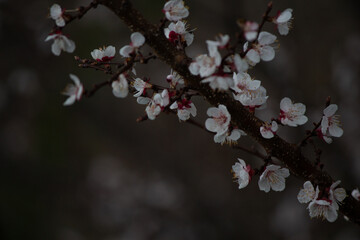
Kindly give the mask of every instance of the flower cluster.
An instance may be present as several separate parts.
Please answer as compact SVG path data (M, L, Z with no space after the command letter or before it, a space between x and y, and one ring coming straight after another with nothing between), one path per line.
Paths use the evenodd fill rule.
M339 208L339 204L346 198L346 193L345 189L341 188L337 188L341 181L337 181L332 184L329 188L325 188L321 192L318 185L315 191L314 187L310 181L306 181L303 186L303 189L301 189L297 197L300 203L309 203L308 207L309 211L310 218L319 217L327 220L330 222L334 222L337 218L338 214L336 213Z
M276 165L267 165L263 171L259 179L258 184L260 190L262 191L269 192L271 188L274 191L283 191L285 188L285 178L289 177L290 174L288 168L282 168ZM250 165L246 165L245 161L241 159L237 159L240 160L232 166L232 171L236 180L239 185L239 190L247 186L255 172Z
M168 27L164 29L164 33L167 39L174 44L178 44L182 45L185 44L185 46L190 46L194 38L194 34L190 31L187 30L186 22L180 20L188 17L189 13L188 9L184 6L184 2L181 0L171 0L166 2L164 6L163 11L167 20L172 21L168 26Z
M272 61L275 57L275 52L277 36L262 30L264 23L269 22L275 24L280 35L287 35L291 27L291 21L293 17L292 9L288 8L274 16L269 16L267 11L261 24L251 21L239 20L238 24L242 30L237 36L235 43L231 44L229 35L219 34L215 39L206 41L208 53L196 56L190 64L187 60L182 63L192 75L199 76L199 81L192 85L192 78L184 79L176 72L172 70L166 78L167 88L150 82L149 78L136 78L135 64L143 63L155 56L151 52L148 59L139 49L145 44L145 36L151 36L152 32L144 30L144 35L139 32L135 32L130 35L131 42L119 50L119 54L124 58L122 63L110 62L115 58L116 50L112 45L94 50L90 53L93 60L76 58L80 62L79 66L93 68L112 75L111 79L97 85L90 91L86 91L77 76L69 74L75 84L68 84L62 93L68 97L63 105L68 106L80 100L82 96L90 96L101 87L111 85L113 95L118 98L126 98L131 91L139 104L146 105L145 110L146 114L140 120L155 120L161 112L176 114L180 122L197 116L197 109L191 98L204 93L198 86L206 83L205 90L216 96L217 91L223 91L218 95L223 97L227 94L255 115L255 110L265 108L268 98L267 91L260 80L254 78L248 73L261 61ZM210 132L215 133L213 138L215 143L232 145L237 143L238 139L246 134L241 128L248 129L259 142L274 143L281 138L275 137L280 124L295 127L306 124L309 119L305 116L306 106L301 103L294 103L287 96L280 101L280 113L278 118L272 118L271 122L256 122L255 133L251 127L233 122L228 107L220 103L224 102L220 96L217 100L218 106L208 108L207 113L208 117L205 123L205 128ZM253 152L257 156L263 158L265 164L258 169L254 169L240 158L232 167L233 178L237 181L239 190L246 187L250 182L255 174L259 175L258 186L261 191L283 191L286 185L284 180L291 175L289 169L273 163L274 157L266 147L268 156L264 156L260 153ZM300 203L308 203L310 217L320 217L332 222L337 219L339 206L346 197L345 189L338 187L340 181L334 182L330 187L318 186L314 187L311 182L307 180L304 184L297 197ZM194 39L193 30L189 30L187 23L184 19L188 17L189 11L182 0L168 0L162 9L166 19L163 19L156 33L163 32L167 40L174 45L174 50L185 53L185 48L191 45ZM75 49L75 43L62 33L62 29L76 17L69 14L72 10L66 11L57 4L53 4L50 9L50 17L54 20L56 25L45 41L53 40L51 48L53 54L59 56L62 51L72 53ZM327 143L332 143L332 137L341 137L343 134L338 115L334 115L339 107L335 104L328 104L320 121L301 143L306 142L309 138L317 135ZM354 189L351 195L360 202L360 194L358 189ZM261 135L265 139L275 138L275 140L262 140L257 137ZM182 70L178 70L184 77L189 74ZM78 12L85 12L95 5L91 4L86 11L74 10ZM232 104L230 109L235 109L236 104ZM239 149L252 152L240 146ZM191 121L196 125L203 127L198 123ZM300 143L299 149L305 145ZM204 94L209 98L213 96Z

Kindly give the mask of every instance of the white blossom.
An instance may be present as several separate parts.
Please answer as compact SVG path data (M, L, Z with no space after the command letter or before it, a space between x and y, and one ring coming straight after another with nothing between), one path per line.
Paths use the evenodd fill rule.
M234 93L234 99L240 101L242 105L246 106L247 107L252 110L256 108L261 109L265 107L268 96L266 96L266 89L261 86L255 90L249 90L243 91L240 93Z
M167 89L164 89L161 93L157 93L153 96L154 102L162 108L167 107L165 106L169 105L170 101L169 93Z
M124 74L120 74L117 80L113 81L112 84L112 91L114 96L120 98L125 98L128 94L129 90L128 86L128 82Z
M260 32L257 42L252 44L251 49L247 52L246 57L248 60L249 64L253 66L260 62L260 59L264 61L270 61L274 59L275 55L275 51L272 45L276 40L276 36L267 32L262 31L264 32ZM248 42L247 42L243 48L247 49Z
M234 129L230 132L231 131L227 131L225 132L220 134L216 134L214 137L214 142L217 143L223 144L226 143L231 145L236 143L237 141L242 135L245 136L246 134L245 132L239 129Z
M219 36L216 36L216 41L208 40L205 42L209 45L215 46L221 49L226 47L228 44L230 39L229 35L224 35L220 34Z
M175 87L179 84L184 84L184 81L182 77L176 72L172 70L171 71L169 75L168 75L166 79L169 83L171 88L177 88Z
M102 48L96 49L95 49L91 52L91 56L92 56L94 60L98 61L103 62L109 61L114 58L116 50L115 51L115 47L114 47L110 45L110 46Z
M232 167L233 176L236 180L236 181L239 185L239 189L245 188L249 183L254 172L251 168L250 165L246 165L245 161L241 159L238 158L238 161L240 162L236 162Z
M338 214L336 209L333 204L331 200L326 198L318 199L319 193L319 189L317 186L315 196L313 201L311 201L308 207L309 210L309 214L311 218L318 217L322 217L320 218L326 219L330 222L334 222L337 218Z
M360 194L359 189L354 189L351 194L353 198L354 198L358 201L360 201Z
M301 203L307 203L315 199L316 193L314 188L310 181L306 181L303 185L303 189L300 190L297 196L298 201Z
M277 28L280 34L283 35L287 35L291 26L292 14L292 9L289 8L278 14L278 16L273 19L273 21L277 26Z
M255 40L257 38L258 30L259 26L258 23L249 21L246 21L246 22L243 29L246 40L250 42Z
M272 121L272 123L271 124L265 123L266 124L260 127L260 132L263 138L270 139L274 137L274 135L278 129L278 125L276 121Z
M59 56L62 50L63 51L70 53L74 52L75 48L75 43L60 32L56 32L58 33L50 34L45 40L45 41L54 40L54 41L51 48L53 54L57 56Z
M146 108L145 110L149 119L151 120L155 120L156 116L160 114L161 112L161 107L153 100L151 100L149 104Z
M339 208L338 204L340 204L346 197L346 192L344 188L337 188L337 186L342 182L339 180L335 182L330 186L329 193L329 198L332 202L332 204L337 211Z
M171 0L167 2L166 2L164 6L163 11L165 14L166 18L170 21L177 21L187 17L189 14L189 13L188 9L184 6L184 2L181 0Z
M306 110L306 106L305 105L301 103L297 103L293 104L290 98L285 97L281 100L280 105L280 118L281 122L283 125L287 125L292 127L296 127L296 126L305 124L308 120L308 118L304 115Z
M231 88L237 93L242 93L248 91L252 91L256 90L260 87L261 83L261 81L252 79L249 74L242 72L241 72L237 74L235 73L233 74L234 86Z
M225 105L219 104L218 108L214 107L212 107L207 110L207 115L212 118L207 119L205 123L206 129L219 135L223 134L223 133L227 132L230 124L231 116L227 109Z
M168 27L164 29L164 33L167 39L173 43L174 43L178 40L180 40L182 42L186 42L186 46L190 46L193 41L194 37L194 34L187 31L187 29L186 25L183 21L179 21L175 23L170 23Z
M335 115L336 110L337 112L338 106L335 104L331 104L326 108L325 108L323 112L324 116L322 117L321 126L321 132L320 136L328 143L331 143L332 141L331 137L340 137L343 135L343 131L340 127L340 124L339 115Z
M127 45L121 48L120 51L120 55L122 55L124 57L130 57L130 53L131 54L137 51L137 49L141 47L145 42L145 37L139 32L135 32L131 34L131 41L130 45Z
M213 74L221 63L221 56L219 52L218 51L217 46L210 44L208 44L209 56L207 54L203 54L196 57L194 62L191 63L189 67L190 72L194 75L199 75L202 77L207 77Z
M72 79L75 84L68 84L62 93L64 95L69 96L63 104L64 106L68 106L73 104L75 101L79 101L81 99L84 89L79 79L76 75L72 74L69 74L70 78Z
M201 83L209 83L209 85L213 90L217 89L222 90L228 90L230 86L231 88L233 85L233 79L226 74L220 75L215 74L213 75L208 77L202 80Z
M197 114L197 110L195 106L191 101L183 98L181 102L174 102L170 107L170 109L177 109L177 115L179 119L179 120L184 121L188 120L190 117L191 114L194 118Z
M55 20L56 25L60 27L64 27L65 25L65 19L63 17L63 12L64 12L60 5L56 4L53 4L50 9L50 15L53 20Z
M267 165L265 169L263 173L262 173L258 182L259 188L261 190L267 192L271 191L269 190L271 189L275 191L283 191L285 188L285 178L289 176L290 174L288 169L286 168L281 168L280 166L274 165Z
M151 88L152 86L151 84L146 82L139 78L136 78L134 82L133 81L133 86L136 90L137 91L135 95L134 96L134 97L138 97L142 95L146 90L146 88Z

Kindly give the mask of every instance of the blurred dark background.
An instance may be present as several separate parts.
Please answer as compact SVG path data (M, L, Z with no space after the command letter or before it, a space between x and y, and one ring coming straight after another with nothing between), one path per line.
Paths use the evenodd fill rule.
M53 1L0 0L0 69L0 237L5 240L22 239L90 240L195 239L289 239L293 240L318 239L352 240L360 239L359 227L344 220L341 214L335 223L310 219L305 205L298 204L296 196L304 181L290 177L285 192L267 194L258 190L257 176L246 189L238 190L229 170L239 157L256 167L262 163L251 156L214 143L211 135L186 123L179 123L176 116L161 115L155 120L137 124L134 119L144 114L144 106L138 105L132 95L123 100L113 97L110 88L104 88L90 99L84 99L70 107L61 106L65 98L60 92L70 80L69 73L77 74L86 87L106 79L105 75L90 69L79 69L73 58L74 54L89 59L91 50L104 45L113 45L118 49L129 42L130 32L125 25L103 6L91 11L80 21L76 21L64 30L77 44L75 54L63 53L57 58L50 51L51 43L43 42L54 23L46 17ZM341 179L344 186L350 189L360 186L360 107L359 85L360 73L360 4L357 0L307 1L280 1L274 1L273 15L278 10L294 8L293 28L287 37L279 37L280 47L273 62L260 64L249 73L263 82L270 96L267 109L257 113L265 121L278 114L280 99L286 96L296 101L306 104L309 121L302 129L283 128L278 134L294 143L304 136L304 130L312 127L312 122L320 120L326 96L332 95L333 103L338 103L345 135L329 146L319 140L315 141L324 151L322 158L326 169L336 179ZM205 39L213 39L218 32L233 35L238 30L235 20L241 16L258 22L266 8L267 0L243 0L209 1L185 1L190 8L189 25L196 30L194 44L187 49L190 56L206 52ZM147 76L162 85L170 69L157 60L137 67L138 77ZM164 1L143 1L133 1L150 21L157 22L163 17L161 11ZM199 98L195 103L198 109L198 121L206 120L206 111L209 106ZM91 1L56 1L68 10ZM243 137L239 144L250 146L254 143ZM273 25L267 24L265 30L275 33Z

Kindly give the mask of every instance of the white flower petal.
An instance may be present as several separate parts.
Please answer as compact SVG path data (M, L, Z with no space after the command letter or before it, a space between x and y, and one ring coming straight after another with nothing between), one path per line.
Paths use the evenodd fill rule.
M263 31L261 32L260 32L258 40L259 44L264 45L268 45L274 43L277 38L276 36L268 32L264 31Z
M327 117L329 117L333 116L338 109L338 106L335 104L330 104L328 107L323 110L323 114Z
M279 23L282 23L287 22L291 19L292 15L292 11L294 11L290 8L289 8L285 10L277 17L276 21Z
M134 51L134 47L133 47L129 45L125 45L125 46L121 48L119 52L121 56L122 55L124 57L130 57L130 54Z
M145 42L145 37L139 32L135 32L131 34L131 40L133 47L138 47L142 46Z
M269 61L273 60L275 56L275 52L273 48L274 47L269 46L265 46L261 48L260 52L260 56L263 61Z

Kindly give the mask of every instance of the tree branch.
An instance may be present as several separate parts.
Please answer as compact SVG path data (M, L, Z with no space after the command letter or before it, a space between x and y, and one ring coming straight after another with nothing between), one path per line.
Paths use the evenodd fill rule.
M188 67L192 60L184 54L184 52L177 49L168 41L159 27L148 22L139 11L133 8L130 0L100 0L100 3L106 6L120 18L133 31L141 32L145 36L147 44L152 47L158 57L170 66L179 74L184 78L186 85L191 85L192 88L196 90L211 104L215 106L222 104L226 106L232 117L232 124L243 130L257 142L263 146L267 153L271 153L271 156L276 157L289 168L292 174L304 180L309 180L318 185L329 187L334 181L328 173L317 169L311 161L302 154L301 149L297 145L288 142L276 135L273 139L264 139L261 135L259 129L264 123L245 108L239 102L234 100L229 94L222 92L215 92L207 85L200 84L201 78L193 75L189 72ZM360 224L360 203L351 197L350 191L347 190L348 195L340 206L340 211L355 223Z

